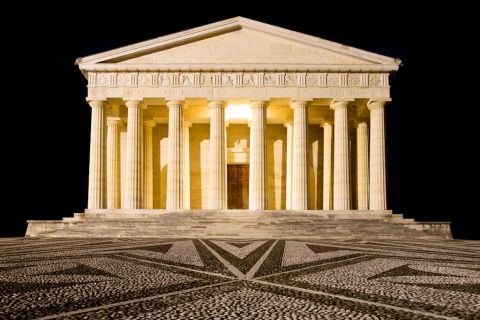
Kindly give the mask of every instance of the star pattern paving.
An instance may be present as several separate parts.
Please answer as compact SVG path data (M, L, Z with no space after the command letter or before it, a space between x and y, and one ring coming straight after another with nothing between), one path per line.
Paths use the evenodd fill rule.
M371 319L480 319L480 242L451 240L408 241L404 240L373 241L346 240L217 239L135 239L0 238L0 319L103 319Z

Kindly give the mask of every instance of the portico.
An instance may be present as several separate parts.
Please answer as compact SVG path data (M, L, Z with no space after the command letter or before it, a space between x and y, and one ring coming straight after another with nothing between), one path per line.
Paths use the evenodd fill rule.
M89 187L89 209L228 209L227 170L228 165L247 165L248 184L244 183L234 191L249 194L247 208L251 210L347 210L351 209L370 210L386 210L384 121L383 116L384 100L360 100L344 101L314 98L310 101L281 98L262 100L234 99L212 100L192 99L159 101L152 99L119 101L115 100L91 100L92 112L92 130ZM375 122L368 126L372 107L375 113ZM232 114L228 114L229 105L233 107ZM371 131L369 143L367 131ZM350 146L357 145L357 150Z

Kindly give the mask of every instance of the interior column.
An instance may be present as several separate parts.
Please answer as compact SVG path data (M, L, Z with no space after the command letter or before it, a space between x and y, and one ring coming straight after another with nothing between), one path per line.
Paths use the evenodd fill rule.
M145 133L144 142L144 198L143 208L148 209L153 209L153 129L156 125L155 121L149 120L144 122L144 135Z
M120 190L121 192L120 169L120 128L122 125L121 118L115 117L111 117L107 119L107 209L117 209L121 208L121 197Z
M323 158L323 210L332 210L333 206L332 199L333 201L332 182L332 149L333 129L332 124L325 122L322 126L324 130L324 135Z
M293 137L293 126L291 122L288 122L284 124L287 130L286 163L286 210L292 210L292 159Z
M360 122L357 127L357 196L358 210L368 210L368 130L367 123L364 122Z
M183 135L184 143L183 147L184 149L184 171L183 186L184 200L183 198L184 205L184 209L190 209L190 156L189 151L190 153L189 140L189 128L193 125L185 120L184 122L184 137Z

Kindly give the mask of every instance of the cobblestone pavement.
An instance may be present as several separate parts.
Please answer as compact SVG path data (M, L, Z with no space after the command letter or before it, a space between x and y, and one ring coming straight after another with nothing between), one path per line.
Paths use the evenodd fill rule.
M480 241L397 240L382 241L276 240L266 239L244 240L218 239L77 239L55 238L0 238L0 319L103 319L383 319L480 319Z

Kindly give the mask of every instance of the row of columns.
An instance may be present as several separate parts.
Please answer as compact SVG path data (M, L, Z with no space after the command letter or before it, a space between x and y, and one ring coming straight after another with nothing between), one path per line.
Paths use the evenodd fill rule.
M357 127L357 171L357 204L358 210L386 210L386 168L384 111L385 101L370 101L367 106L371 114L370 124L371 128L370 139L370 153L369 153L368 130L367 122L360 122ZM348 101L334 101L331 106L334 111L334 124L324 123L324 161L323 166L324 170L323 185L323 210L351 210L350 191L349 140L347 111ZM333 171L332 168L332 152L333 154ZM331 190L332 184L333 178L333 190ZM332 140L333 142L333 153L332 150Z
M88 209L120 208L120 118L110 118L106 127L104 101L89 101L92 108ZM153 209L153 180L152 128L156 125L153 121L143 121L143 104L139 101L127 101L128 115L126 160L124 209ZM368 104L371 113L370 160L369 164L367 123L360 123L357 129L357 192L359 210L386 210L385 132L384 127L384 101L375 101ZM349 101L334 101L331 106L334 111L334 124L324 123L324 151L323 210L347 210L351 208L350 199L349 146L347 109ZM308 156L308 101L293 101L291 105L294 115L293 124L286 124L287 136L286 210L307 210L309 201ZM189 193L184 185L189 186L188 150L189 137L188 126L183 119L183 101L169 101L167 105L169 109L168 144L167 193L166 208L172 210L189 209ZM267 210L266 113L266 101L252 101L251 106L252 114L250 144L249 210ZM225 101L209 101L211 121L210 126L210 158L208 208L214 210L227 209L226 180L226 156Z

